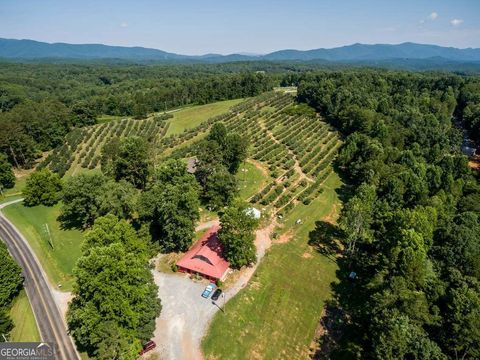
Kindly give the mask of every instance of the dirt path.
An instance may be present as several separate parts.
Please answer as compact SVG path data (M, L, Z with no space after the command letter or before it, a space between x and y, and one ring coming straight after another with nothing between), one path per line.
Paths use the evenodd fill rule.
M195 228L195 232L198 232L203 230L208 229L215 225L219 225L219 219L215 219L213 220L212 220L198 224Z
M246 161L254 165L257 169L261 171L264 178L268 178L269 174L267 169L266 169L264 164L259 161L252 159L250 159Z
M187 275L179 274L168 274L153 270L154 281L159 287L159 296L162 301L162 313L156 321L156 328L153 339L157 345L156 351L162 359L182 360L203 359L200 345L203 338L213 317L224 305L224 301L222 297L215 303L210 299L203 299L200 295L208 282L202 281L193 281ZM250 267L240 271L233 284L225 290L225 300L228 307L228 300L237 294L241 289L245 287L257 268L259 263L272 243L270 236L276 224L272 222L267 226L256 231L257 263ZM212 222L198 225L202 228Z
M293 167L295 171L300 177L292 184L292 187L297 187L302 180L306 180L309 182L313 182L314 180L306 174L304 173L296 156L291 150L287 148L287 151L290 157L294 159L294 165ZM266 131L268 136L277 144L284 146L265 125L261 120L259 123L262 128ZM306 187L293 197L293 199L283 206L275 211L275 214L279 213L281 210L287 206L298 197L301 193L307 189ZM277 198L277 199L282 196L283 192ZM281 179L278 177L277 182ZM275 199L273 202L277 200Z
M300 177L296 183L298 184L301 180L306 179L309 181L314 181L304 173L294 152L287 148L282 142L278 140L272 132L272 131L268 129L262 121L259 121L259 125L266 131L268 136L277 144L284 146L287 150L288 154L294 159L294 168L297 173Z

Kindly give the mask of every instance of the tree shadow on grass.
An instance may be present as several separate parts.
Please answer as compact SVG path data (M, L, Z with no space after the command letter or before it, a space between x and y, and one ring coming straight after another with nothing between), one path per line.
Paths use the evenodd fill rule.
M315 222L315 229L309 233L309 245L315 247L318 252L324 255L332 261L336 261L336 257L341 253L342 249L341 244L339 240L342 236L342 232L337 225L324 221L320 220Z
M365 294L362 294L361 278L350 279L349 275L353 271L362 273L362 269L354 269L349 255L344 253L341 241L345 235L337 225L322 221L316 221L314 230L309 233L309 244L315 247L317 251L336 263L338 267L336 275L338 279L331 284L332 294L332 299L326 303L319 326L317 342L317 348L311 357L318 360L335 359L358 359L361 350L358 345L364 335L353 319L357 317L364 307Z
M85 228L80 220L76 217L72 215L68 215L64 213L61 213L57 218L61 230L71 230L75 229L83 231Z
M317 360L325 360L329 359L344 360L356 359L361 358L361 350L358 345L361 340L365 335L354 320L362 310L366 305L364 301L365 297L361 292L362 288L358 283L358 279L352 281L349 277L351 270L351 265L350 260L346 257L342 256L337 258L337 263L339 267L337 271L337 280L331 284L332 292L332 299L327 301L320 322L321 329L320 336L316 339L317 343L317 348L311 358Z
M349 184L348 178L345 172L345 169L342 169L335 161L333 164L333 168L340 178L342 182L342 185L335 190L338 196L342 203L346 203L351 197L355 195L355 187Z

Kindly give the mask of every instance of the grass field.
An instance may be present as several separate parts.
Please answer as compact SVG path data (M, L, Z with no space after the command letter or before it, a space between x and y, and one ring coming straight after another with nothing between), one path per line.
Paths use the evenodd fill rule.
M255 194L265 185L268 180L267 176L251 162L246 162L241 165L238 172L236 176L240 188L239 192L239 196L242 200L246 200Z
M21 193L23 188L24 188L26 182L27 176L24 176L16 178L15 185L12 189L8 189L4 190L2 194L0 194L0 203L2 203L10 201L21 197Z
M252 279L245 289L227 303L226 313L218 312L213 320L208 333L201 344L207 359L308 359L309 348L314 337L325 301L330 297L331 283L335 281L337 266L334 261L318 253L308 245L309 234L315 227L315 221L322 219L334 219L339 210L339 200L335 190L341 183L337 175L332 173L324 185L325 191L309 205L298 205L285 220L284 231L295 231L289 241L274 245L262 261ZM294 225L297 219L302 219L302 225Z
M10 335L10 341L17 342L32 342L41 341L40 336L32 310L27 295L23 289L14 301L10 310L10 314L15 326Z
M172 113L174 117L169 120L170 126L166 135L178 134L183 132L186 129L192 128L212 117L219 115L228 111L231 107L245 100L243 99L235 99L233 100L222 101L204 105L188 107Z
M72 289L73 278L71 274L74 266L81 253L81 249L82 233L77 230L64 230L60 229L60 225L56 220L60 211L60 204L53 207L38 206L34 207L26 207L19 203L7 207L1 211L12 221L29 242L42 265L42 266L53 285L62 284L61 289L66 291ZM49 242L49 237L46 231L45 224L48 224L53 243L53 249Z
M97 122L99 123L103 123L111 121L118 120L126 118L125 116L108 115L104 114L97 117Z

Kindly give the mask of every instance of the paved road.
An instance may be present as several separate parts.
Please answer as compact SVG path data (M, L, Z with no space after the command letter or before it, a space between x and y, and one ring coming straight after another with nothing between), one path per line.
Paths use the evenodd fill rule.
M44 273L35 255L27 242L16 228L0 213L0 238L6 243L9 250L13 257L23 270L23 274L25 279L24 285L34 313L41 337L43 342L53 342L57 344L57 359L78 360L79 356L73 343L67 332L65 324L53 298L52 294ZM9 204L2 204L1 208Z

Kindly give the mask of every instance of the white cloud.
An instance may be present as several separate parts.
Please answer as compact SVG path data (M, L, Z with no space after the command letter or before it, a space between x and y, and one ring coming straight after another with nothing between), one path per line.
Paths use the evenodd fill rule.
M123 28L124 28L128 27L128 23L124 22L123 22L119 25Z
M463 23L463 20L461 19L452 19L450 22L451 25L453 26L457 26Z
M433 21L433 20L437 19L438 15L438 13L436 12L432 12L428 17L428 19Z

